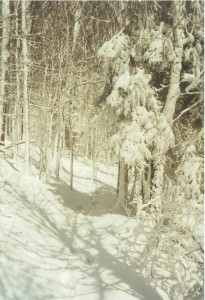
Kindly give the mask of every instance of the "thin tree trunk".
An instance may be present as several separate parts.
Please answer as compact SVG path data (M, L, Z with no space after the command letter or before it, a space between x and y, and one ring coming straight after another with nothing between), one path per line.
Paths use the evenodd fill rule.
M74 53L76 45L77 39L79 34L80 28L80 24L79 20L81 15L81 5L78 4L78 6L75 12L74 23L75 21L74 25L73 36L73 43L72 52Z
M73 190L73 161L74 157L73 152L73 142L71 137L70 142L70 189ZM72 135L72 130L71 133Z
M125 163L124 159L120 158L118 172L118 176L117 193L117 205L119 205L119 207L123 208L126 206L128 193L128 169L126 164Z
M58 178L59 180L60 174L60 168L62 152L62 139L63 131L62 133L63 125L63 118L61 113L60 112L59 121L58 137L57 142L58 140L57 146L58 144L57 149L57 157L56 161L55 172L56 178Z
M17 158L18 147L16 144L16 142L20 139L21 139L19 128L19 122L21 127L21 122L22 116L18 116L18 114L20 114L19 106L20 98L20 85L19 66L19 53L20 41L18 37L19 30L18 13L18 3L17 3L15 14L16 14L15 25L15 32L17 37L16 44L15 58L16 72L16 95L14 105L14 115L12 121L13 121L12 130L13 153L13 157L16 162Z
M54 142L53 145L53 153L52 157L53 165L53 171L54 171L56 166L57 160L58 143L59 137L59 130L57 129L55 136Z
M26 34L27 36L26 19L26 12L27 2L28 1L24 0L22 2L22 34L23 32L22 39L22 47L23 67L23 92L24 112L24 128L25 148L25 173L29 175L30 163L30 143L29 122L29 110L28 89L28 52L27 39Z
M10 11L9 4L10 4L8 0L2 0L2 29L1 50L1 71L0 92L0 156L4 158L4 149L5 129L5 114L4 116L5 110L5 106L6 104L5 99L6 79L6 75L8 67L7 62L8 64L9 53L8 49L9 39L9 23Z
M5 0L3 0L2 3L2 31L1 52L1 67L0 98L0 196L4 185L4 181L3 174L1 168L1 164L4 157L4 130L5 124L4 113L5 97L6 77L7 67L8 53L9 55L7 48L9 41L8 23L9 7L9 1Z
M184 4L182 0L176 0L174 1L173 2L173 18L174 16L173 22L174 44L174 60L172 63L170 80L170 84L166 101L163 111L163 113L166 117L168 122L171 123L173 119L174 113L175 113L176 103L180 95L180 79L182 67L183 45L183 30L182 26L183 6Z
M71 110L70 97L69 82L67 82L68 94L69 99L68 104L68 122L69 134L69 138L70 162L70 189L73 190L73 164L74 156L73 133L72 122L71 118L72 118ZM81 5L80 7L78 2L77 7L75 13L75 21L73 32L73 39L72 54L74 54L76 45L76 43L79 33L80 29L80 25L79 21L81 13ZM67 31L67 37L69 37L69 31ZM69 70L69 68L67 65L67 69ZM67 42L69 40L68 38Z
M86 144L85 155L88 159L89 155L89 136L86 141Z
M134 199L136 187L137 179L138 172L136 166L134 169L134 175L132 187L131 192L129 197L129 201L128 205L130 205L130 204Z
M55 175L58 180L60 177L60 171L61 157L62 143L61 145L62 139L61 141L61 137L59 134L58 144L57 157L55 169Z
M17 159L17 149L16 140L17 136L16 131L16 108L17 110L15 103L14 106L15 104L14 109L14 115L12 117L12 136L13 152L13 158L15 162Z
M70 189L73 190L73 133L72 126L71 113L70 96L70 92L69 94L68 111L68 121L69 137L69 143L70 159Z
M95 180L97 175L96 165L97 155L96 149L97 139L97 129L96 127L93 131L93 152L92 150L93 154L93 180Z
M173 26L174 42L173 40L174 48L174 59L171 68L170 83L165 105L162 113L166 116L167 121L170 125L173 120L174 115L176 107L177 100L179 99L180 93L180 81L182 66L183 44L183 29L182 25L183 15L183 6L184 4L182 0L176 0L172 2L173 8ZM161 194L163 190L164 167L166 160L165 154L167 154L163 151L160 153L156 153L153 163L154 168L153 187L152 186L153 194L156 196Z
M48 134L48 140L46 154L47 152L46 165L46 176L48 177L50 173L51 167L52 152L51 150L52 138L52 134L53 118L53 114L51 114L50 121L49 129Z

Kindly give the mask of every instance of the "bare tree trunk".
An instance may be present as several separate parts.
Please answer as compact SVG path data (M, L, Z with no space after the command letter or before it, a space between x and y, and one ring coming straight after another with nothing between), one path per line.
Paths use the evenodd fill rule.
M62 141L63 131L62 133L63 129L63 117L61 112L60 111L59 122L58 134L57 145L57 156L55 170L55 174L58 179L59 179L60 173L60 168L62 152Z
M51 167L52 152L51 148L52 140L52 132L53 118L53 114L51 114L50 119L49 129L48 134L48 140L46 154L47 152L46 167L46 176L48 177L50 173Z
M88 136L86 143L85 155L88 159L89 155L89 138Z
M57 161L57 155L58 147L59 133L58 129L57 129L54 140L53 147L52 164L53 162L53 171L54 171Z
M153 196L159 196L161 195L163 191L164 177L164 173L165 157L165 153L161 154L157 154L156 158L154 159L152 164L154 172L152 183L152 192Z
M80 25L79 21L81 14L81 4L80 6L78 2L78 6L75 12L75 17L74 22L75 22L74 26L73 35L73 43L72 52L74 52L75 51L76 43L80 29Z
M61 88L61 82L62 70L60 65L58 76L58 82L55 88L55 93L52 105L53 110L52 110L51 114L51 118L49 132L50 139L48 145L49 148L51 148L52 138L52 133L53 135L52 128L53 124L55 121L55 116L54 118L56 105L57 99L61 98L60 99L60 105L59 105L61 108L61 101L62 101L60 93L59 95L59 91ZM50 156L52 156L52 172L54 172L54 174L57 170L56 166L57 166L58 157L59 141L60 137L60 133L59 129L60 123L59 123L56 129L53 145L53 149L52 151L48 151L50 152ZM58 117L59 117L58 122L60 122L60 114L59 112ZM52 97L52 93L51 91L51 96L49 97ZM58 174L59 177L59 172L57 172ZM47 171L49 171L48 168Z
M20 127L21 125L22 119L22 115L18 116L18 114L20 114L19 104L20 100L20 88L19 59L19 53L20 41L18 36L19 32L18 12L18 2L16 5L15 12L16 16L15 23L15 33L17 37L16 44L15 58L16 72L16 95L14 105L14 114L12 120L13 124L12 125L12 133L13 153L13 157L16 162L17 158L18 147L16 143L16 142L22 138L20 135L19 125Z
M171 125L175 111L176 107L176 103L180 95L180 79L182 67L183 43L183 28L182 24L183 16L183 6L184 4L182 0L174 0L172 4L173 8L173 26L174 42L173 40L174 48L174 59L171 68L170 83L165 105L162 113L166 116L167 122ZM160 195L163 189L164 169L165 161L166 163L165 151L160 152L162 153L157 153L153 162L154 172L153 181L153 185L152 189L154 195Z
M96 127L93 131L93 149L92 154L93 158L92 156L93 162L93 180L95 180L97 175L96 163L97 159L97 151L96 147L97 143L97 129Z
M10 11L9 4L10 4L8 0L2 0L2 30L1 51L1 66L0 97L0 156L3 157L4 155L4 148L5 128L5 114L4 116L6 102L5 101L6 76L7 71L8 67L7 65L9 56L8 46L9 42L9 23Z
M61 138L59 135L58 146L57 157L55 169L55 175L58 180L60 177L60 171L61 157L61 153L62 147L61 147L62 145L61 144L62 140L61 142Z
M13 152L13 158L15 162L17 159L17 147L16 140L17 142L16 137L17 139L16 130L16 105L14 104L15 105L14 108L14 115L12 117L12 136Z
M68 93L67 91L69 99L68 102L68 121L69 135L69 139L70 163L70 189L73 190L73 165L74 155L73 134L72 121L71 106L70 101L71 101L70 97L69 82L67 83ZM81 7L78 2L77 7L75 13L75 22L73 32L73 39L72 54L74 53L76 45L76 43L79 33L80 29L80 25L79 21L81 13ZM69 37L69 32L67 32L67 36Z
M173 22L174 44L174 60L172 63L170 80L170 84L166 101L164 108L163 113L166 117L168 122L172 122L175 111L176 105L176 103L180 95L180 79L182 67L183 44L183 29L182 25L183 17L182 19L183 13L183 6L184 4L182 0L176 0L174 1L173 2L173 18L174 16Z
M128 169L126 164L125 163L124 159L120 158L118 170L118 175L117 192L117 205L119 205L119 207L124 208L127 202L128 190Z
M133 182L132 187L129 198L129 201L128 206L131 202L132 204L133 199L134 199L136 187L137 179L138 172L136 167L134 167Z
M4 157L5 151L5 114L4 116L5 111L6 101L5 97L6 85L6 76L8 69L8 63L9 53L8 48L10 31L9 33L9 25L10 9L9 4L10 6L10 1L6 0L2 0L2 29L1 50L1 71L0 92L0 196L3 189L5 182L1 168L1 164Z
M25 148L25 173L29 175L30 163L30 143L29 122L29 110L28 89L28 50L27 41L26 14L27 2L26 0L22 0L22 34L23 32L22 39L22 47L23 67L23 91L24 111L24 128Z
M71 113L70 96L70 91L69 94L69 98L68 107L69 105L68 110L68 121L69 137L69 143L70 159L70 189L73 190L73 149L74 151L73 146L73 133L72 124Z

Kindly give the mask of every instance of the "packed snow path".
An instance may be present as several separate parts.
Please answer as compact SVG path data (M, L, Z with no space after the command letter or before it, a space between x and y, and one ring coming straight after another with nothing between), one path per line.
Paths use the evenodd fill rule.
M112 187L108 188L111 183L111 175L104 173L104 182L108 180L107 184L99 181L94 183L90 180L88 172L82 162L78 162L77 171L83 177L75 180L75 190L71 192L65 182L53 180L50 184L45 184L36 178L23 175L22 169L12 165L12 160L8 160L3 166L6 181L2 197L1 210L1 235L0 239L1 253L1 300L44 300L59 299L88 300L122 300L141 299L148 300L169 299L163 291L156 286L154 290L135 270L140 263L136 261L136 265L129 266L125 263L126 253L122 254L118 249L122 239L133 228L131 219L124 216L115 214L102 214L105 205L110 209L114 198ZM97 178L103 175L102 169ZM83 210L84 214L76 211ZM91 215L87 215L90 208ZM62 176L66 176L65 171Z

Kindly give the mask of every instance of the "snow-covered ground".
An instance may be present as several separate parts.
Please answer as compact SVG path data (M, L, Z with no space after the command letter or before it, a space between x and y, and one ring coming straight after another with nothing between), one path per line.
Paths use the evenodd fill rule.
M7 159L2 166L6 180L1 202L1 234L0 239L1 261L1 300L41 300L62 299L85 300L127 300L136 299L151 300L170 299L165 291L154 281L145 280L140 271L147 262L148 252L146 238L141 232L145 231L149 232L149 224L141 224L136 220L122 215L112 210L115 198L116 172L115 168L98 164L97 180L92 182L92 166L90 161L80 160L74 160L74 190L70 191L69 184L69 175L67 171L69 164L69 160L64 158L60 181L52 178L47 185L34 176L24 176L21 161L14 165L12 159ZM135 248L128 245L134 242Z

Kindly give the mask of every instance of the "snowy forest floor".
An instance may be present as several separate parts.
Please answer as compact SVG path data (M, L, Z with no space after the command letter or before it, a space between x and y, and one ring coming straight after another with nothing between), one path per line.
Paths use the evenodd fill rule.
M65 158L62 164L61 180L56 180L53 176L47 185L36 177L34 166L30 177L23 174L23 159L19 157L18 163L14 164L13 160L9 158L5 160L2 167L6 179L1 202L1 228L0 235L2 293L0 298L4 300L45 300L60 299L87 300L123 300L140 299L147 300L170 299L165 290L161 288L156 280L149 280L142 276L140 271L147 262L149 253L147 249L146 237L142 232L142 225L144 232L150 232L149 222L141 224L137 221L112 210L115 198L116 170L112 167L107 167L102 164L98 164L97 180L92 180L92 163L83 159L74 161L74 190L70 191L69 184L69 173L65 170L69 169L69 160Z

